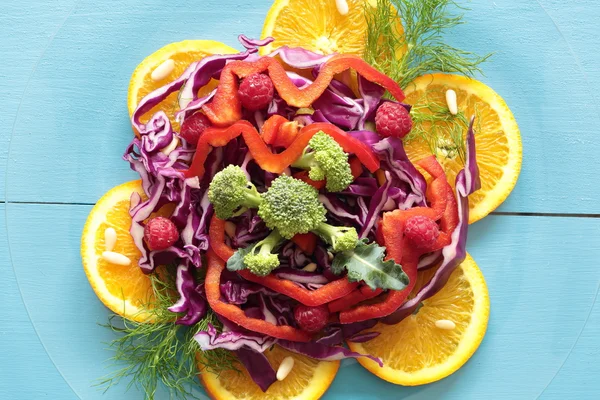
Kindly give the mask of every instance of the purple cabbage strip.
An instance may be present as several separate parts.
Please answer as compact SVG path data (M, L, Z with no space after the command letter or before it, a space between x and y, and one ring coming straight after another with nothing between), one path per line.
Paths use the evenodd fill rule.
M356 343L363 343L371 340L380 335L380 333L378 332L370 332L362 333L362 332L354 335L346 339L348 340L348 341Z
M374 150L378 155L382 161L386 170L392 175L392 182L394 186L400 187L404 184L409 184L412 193L416 196L417 201L417 205L426 206L425 199L425 193L427 186L426 182L423 176L409 160L404 149L401 139L390 137L382 140L372 146Z
M319 119L325 119L319 122L329 122L346 129L354 129L364 114L364 108L354 97L353 92L341 82L333 80L332 83L336 82L336 86L332 85L326 89L323 93L312 105L313 110L320 112ZM288 72L287 75L298 88L302 88L310 85L312 81L292 72Z
M234 352L239 360L244 366L253 380L261 389L264 392L277 380L275 371L264 354L245 348L240 348Z
M346 195L372 197L378 189L378 184L376 179L372 177L359 177L340 194Z
M358 74L358 86L363 102L364 111L357 125L360 130L365 129L365 121L374 119L375 113L385 92L384 88L377 84L369 81Z
M301 268L311 262L310 258L297 246L291 241L285 245L280 252L280 257L287 260L289 267L296 268Z
M224 330L222 333L218 333L215 327L209 323L207 331L199 331L194 337L203 352L220 348L232 351L245 347L251 349L256 352L262 353L274 344L277 340L268 336L247 331Z
M330 324L324 329L323 334L316 342L329 346L340 345L346 340L350 338L358 335L365 330L374 327L377 322L375 319L349 324Z
M386 183L378 189L370 200L368 212L363 225L359 233L359 238L364 238L368 236L371 231L375 232L375 224L379 216L381 211L388 199L388 194L391 184L391 180L388 172L385 172L386 178Z
M378 133L368 130L359 130L355 131L349 131L348 134L353 137L357 139L370 146L374 146L373 145L381 140L381 138Z
M479 170L476 162L475 143L473 128L474 119L471 119L467 136L467 147L465 168L459 172L456 178L456 192L458 207L459 223L451 235L451 243L442 249L442 262L433 277L424 287L420 289L416 296L404 303L397 311L381 320L387 324L396 324L414 311L420 303L436 294L447 282L454 269L466 258L466 246L468 227L468 196L480 188Z
M296 353L305 355L312 358L324 361L333 361L348 358L366 357L376 362L382 367L383 363L379 358L364 354L353 352L346 348L341 346L330 346L317 342L301 343L303 342L293 342L285 340L277 340L279 345L287 349Z
M239 42L247 49L254 49L258 47L262 47L267 45L273 42L275 38L271 37L268 37L264 39L261 40L257 39L251 39L246 36L242 34L238 36L238 38Z
M364 225L367 224L367 219L368 213L369 211L364 197L358 197L357 201L358 209L358 216L360 220L360 225Z
M260 293L270 295L275 295L276 293L271 291L262 285L248 282L241 282L228 281L220 284L220 289L221 295L225 301L230 304L245 304L250 296Z
M272 57L279 56L284 63L292 67L300 69L311 69L319 66L330 59L335 54L325 55L321 55L305 49L297 47L292 48L287 46L281 46L267 56Z
M356 215L355 211L351 209L351 207L342 201L338 199L337 195L329 193L324 195L319 195L319 199L323 204L327 210L341 222L349 223L350 225L355 224L361 224L360 218Z
M335 79L332 79L330 83L330 89L335 93L340 96L345 97L356 98L356 96L350 87L343 82L339 80ZM357 100L361 100L363 99L359 99ZM344 71L347 72L349 71Z
M194 278L190 271L190 267L186 265L181 265L177 267L176 285L180 298L174 305L168 308L170 312L179 313L187 313L184 317L178 319L175 323L185 325L194 325L203 318L206 314L208 306L199 287L195 283Z
M275 270L275 274L278 278L285 279L296 282L306 284L325 284L329 282L321 273L304 271L292 268L280 268Z
M425 256L420 259L418 265L418 269L419 271L424 270L426 270L433 267L441 262L442 258L442 252L443 251L439 250Z

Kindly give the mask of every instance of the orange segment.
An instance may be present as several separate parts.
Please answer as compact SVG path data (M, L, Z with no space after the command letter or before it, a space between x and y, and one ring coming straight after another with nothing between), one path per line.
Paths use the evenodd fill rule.
M362 55L366 30L366 22L364 14L364 8L366 4L374 5L377 1L369 0L347 0L349 12L344 16L338 12L335 0L323 0L319 1L305 0L276 0L270 9L263 25L262 38L272 36L276 40L271 44L260 49L261 54L268 54L276 48L286 45L292 47L301 47L322 54L330 54L335 52Z
M522 145L519 129L512 113L502 98L488 86L476 80L461 76L437 73L420 77L409 84L405 91L407 103L419 108L423 112L440 112L447 109L446 98L446 91L451 88L456 92L458 109L467 119L476 116L475 124L477 160L480 169L482 188L469 197L470 207L469 224L486 216L500 205L508 196L514 187L520 172L522 157ZM423 122L421 126L428 133L426 137L418 136L413 139L406 140L405 146L408 156L413 162L434 153L444 168L452 185L458 172L464 167L464 161L461 155L462 148L456 143L463 143L466 131L466 124L456 126L456 120L446 111L452 123L438 123L432 127L431 122ZM461 128L452 133L451 126Z
M85 224L81 241L81 257L86 275L93 289L100 300L115 313L136 321L146 321L150 316L144 312L144 308L152 299L152 290L149 278L142 272L138 265L140 254L129 233L131 219L129 215L130 197L133 192L139 193L144 200L146 197L141 186L141 180L129 182L116 187L107 192L92 209ZM132 261L129 266L125 266L112 264L103 259L101 255L105 250L105 230L109 227L114 228L117 234L117 240L113 251L125 255ZM173 209L169 204L163 208L155 215L170 216Z
M210 397L215 400L235 400L239 399L250 400L279 400L284 399L307 400L315 400L321 398L333 381L339 368L340 361L320 361L288 351L278 346L272 348L264 353L276 371L285 357L290 356L294 358L294 366L285 380L274 382L265 393L253 382L245 368L239 363L236 367L241 373L231 370L222 371L219 375L203 370L202 365L199 365L201 381Z
M383 368L371 360L364 358L357 359L364 367L377 376L392 383L408 386L419 385L434 382L451 374L460 368L476 351L486 332L489 315L489 296L483 275L472 258L468 255L464 262L454 271L446 285L434 296L423 302L423 306L414 314L395 325L379 324L369 331L381 332L378 337L365 343L349 343L349 347L354 351L365 353L381 358L385 364ZM421 287L431 279L435 270L420 272L416 287ZM435 323L442 320L450 321L455 325L454 329L448 330L440 328Z
M200 60L208 55L237 53L238 51L222 43L210 40L187 40L179 42L168 44L147 57L136 67L131 78L128 91L128 108L130 117L142 98L151 92L178 78L192 62ZM152 115L159 111L165 111L171 120L175 130L179 130L179 125L175 122L174 115L179 109L178 97L179 93L175 92L144 115L140 120L144 123L148 121ZM159 81L154 81L151 77L152 72L167 59L174 59L174 68L165 78ZM200 96L207 94L216 87L218 81L213 79L209 84L200 90Z

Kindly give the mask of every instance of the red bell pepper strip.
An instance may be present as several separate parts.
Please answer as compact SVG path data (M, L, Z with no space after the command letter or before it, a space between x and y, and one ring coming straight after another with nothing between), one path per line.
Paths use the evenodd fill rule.
M308 290L294 282L285 279L281 279L273 275L262 277L253 274L247 270L242 270L237 272L245 279L262 285L296 300L305 305L310 306L319 306L325 304L342 297L352 292L359 284L358 282L352 283L348 281L345 277L331 282L315 290Z
M261 284L273 290L286 295L308 306L317 306L322 305L351 293L359 284L358 282L354 283L349 282L345 277L341 279L331 282L315 290L309 290L291 281L279 278L273 275L269 275L264 277L257 276L246 270L237 271L240 276L250 281ZM211 248L223 261L227 261L233 254L234 250L225 243L225 221L213 216L209 230L209 236Z
M220 219L213 215L209 228L209 234L210 248L214 251L216 255L224 261L227 261L234 254L234 250L226 244L225 239L225 220Z
M311 232L301 234L297 234L290 240L293 242L305 253L309 255L312 255L316 247L317 241L317 236Z
M440 221L440 227L442 231L450 235L454 231L457 226L459 222L458 210L457 201L452 190L449 190L447 194L447 205L443 215Z
M319 190L326 186L326 182L325 180L317 181L310 179L308 171L300 171L293 174L293 177L297 179L301 180L315 188L317 190Z
M232 72L235 67L235 62L225 65L221 73L219 83L213 100L209 103L205 105L201 108L214 126L221 127L229 126L233 122L240 120L242 116L242 107L238 92L239 87L238 82L238 78Z
M278 132L280 128L284 123L289 122L285 117L278 115L273 115L265 121L261 129L261 135L265 143L271 145L274 143Z
M263 57L254 62L240 61L233 61L223 68L216 94L211 102L203 106L204 112L215 126L228 126L241 119L241 104L238 94L238 77L243 78L254 73L259 73L267 71L279 95L288 105L299 108L310 107L324 92L335 75L351 68L370 82L376 83L388 90L397 101L403 101L405 96L399 85L392 79L374 68L357 56L344 54L339 54L332 57L321 66L318 76L310 85L301 89L297 88L287 74L281 63L273 57Z
M274 147L279 147L288 148L294 141L298 135L300 130L299 124L295 120L290 122L286 122L280 126L276 136L274 142L272 143Z
M342 298L333 301L328 304L328 308L331 313L339 312L345 310L349 309L363 301L376 297L381 294L384 290L378 288L374 290L369 287L365 285L354 291L348 295Z
M356 179L361 176L363 171L363 167L360 161L357 157L352 156L348 159L350 166L352 175L354 179Z
M340 323L344 324L348 324L386 316L397 310L404 302L415 286L417 275L417 260L403 262L403 269L409 278L409 283L406 288L400 291L389 291L386 297L382 302L373 304L360 305L349 310L340 311Z
M314 123L303 128L290 146L281 153L275 154L268 148L263 139L253 126L248 121L240 121L227 128L219 128L209 127L202 134L199 139L196 152L189 170L185 171L185 177L202 176L204 172L204 164L211 146L216 147L221 147L225 145L231 140L242 135L249 150L257 164L265 171L280 174L290 165L300 157L313 135L320 131L330 135L347 153L354 153L365 167L372 171L376 171L379 167L379 160L373 151L365 144L359 140L354 138L334 125L327 123Z
M247 317L242 309L236 305L226 303L221 301L220 282L221 275L225 267L224 261L217 256L213 251L209 250L207 254L208 265L204 287L205 287L206 297L211 309L218 314L247 329L281 339L299 342L308 342L311 338L306 332L287 325L275 325L271 323L260 319Z

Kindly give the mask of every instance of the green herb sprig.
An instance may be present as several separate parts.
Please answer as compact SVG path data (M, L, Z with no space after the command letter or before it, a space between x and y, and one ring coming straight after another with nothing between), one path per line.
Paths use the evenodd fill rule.
M155 299L144 307L151 315L152 322L144 323L134 322L117 315L111 316L105 326L121 336L110 343L110 348L114 349L115 353L111 360L122 367L99 381L97 385L107 390L125 378L131 378L128 387L135 386L144 392L147 400L155 399L157 389L160 383L170 392L170 398L186 399L197 398L192 389L197 386L198 362L207 370L217 374L225 370L236 370L234 354L221 349L203 352L201 357L196 357L200 349L193 337L199 331L206 330L209 323L219 327L218 321L212 312L196 325L191 327L174 324L176 315L167 309L176 301L176 292L174 279L166 274L155 274L150 277Z
M436 72L457 73L468 76L480 71L479 65L492 55L481 56L451 46L444 42L443 33L456 26L463 23L462 15L452 13L449 9L450 4L460 8L453 0L377 0L377 7L365 6L365 15L367 22L367 30L365 47L363 58L376 68L390 76L404 88L417 77L427 73Z
M402 88L406 88L415 78L428 73L437 72L456 73L470 77L481 71L479 66L492 55L489 54L482 56L450 46L444 42L442 34L463 22L463 16L452 12L449 6L464 9L452 0L377 0L377 7L365 7L367 26L366 42L363 56L366 61L398 82ZM413 128L408 136L404 138L405 143L420 139L425 141L433 154L439 157L459 159L464 163L465 155L465 144L464 135L467 129L470 117L461 112L456 115L451 114L447 106L422 98L415 101L411 113Z

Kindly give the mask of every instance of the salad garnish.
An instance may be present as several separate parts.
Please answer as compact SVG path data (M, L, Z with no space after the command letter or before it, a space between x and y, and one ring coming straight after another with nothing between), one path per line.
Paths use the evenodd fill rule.
M475 155L475 116L460 110L453 91L445 105L420 99L415 107L405 103L404 88L417 77L429 72L458 72L470 77L487 58L449 46L441 41L442 32L461 23L461 16L449 13L450 0L377 0L376 8L365 3L364 14L367 29L363 54L319 54L300 47L282 46L264 55L274 38L253 40L241 35L242 53L214 54L190 62L180 76L172 78L175 63L163 59L149 74L157 86L163 79L166 83L141 97L130 119L136 135L122 157L141 178L130 198L131 239L139 258L131 259L151 281L151 296L138 317L122 313L136 322L112 318L107 326L122 336L111 343L116 350L115 361L126 365L101 383L109 386L128 376L150 398L154 398L160 381L178 398L192 397L196 373L220 375L235 371L248 375L264 393L294 375L295 354L325 363L351 358L386 369L385 357L364 349L380 336L381 326L401 323L408 315L416 315L438 293L465 259L469 215L468 196L481 187ZM433 155L410 161L403 145L414 140L427 140ZM453 181L440 163L443 157L461 160L463 168ZM446 331L465 328L449 319L438 318L433 325ZM342 17L355 2L335 2ZM274 364L272 355L283 349L290 354ZM162 106L178 95L175 113ZM161 109L148 118L155 106Z

